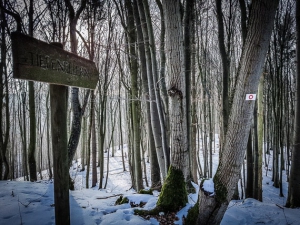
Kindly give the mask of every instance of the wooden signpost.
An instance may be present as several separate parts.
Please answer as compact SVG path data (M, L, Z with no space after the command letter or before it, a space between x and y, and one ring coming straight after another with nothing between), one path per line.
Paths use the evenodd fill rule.
M21 79L45 82L50 83L51 128L53 156L54 182L55 225L70 225L69 186L69 172L67 144L67 98L68 86L73 86L93 89L96 87L98 79L98 72L94 63L91 61L66 51L64 51L62 45L58 43L49 44L20 33L14 32L12 36L13 66L13 77L17 79Z
M21 79L44 82L55 84L95 89L98 79L98 72L94 62L78 56L62 49L62 47L52 45L23 34L14 31L11 35L12 41L13 61L14 59L13 72L14 78Z

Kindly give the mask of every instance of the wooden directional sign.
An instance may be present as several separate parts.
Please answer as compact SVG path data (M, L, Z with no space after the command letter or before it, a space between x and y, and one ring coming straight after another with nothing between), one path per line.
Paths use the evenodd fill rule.
M68 86L82 87L84 88L95 89L98 79L98 72L94 63L94 62L78 56L72 53L65 51L61 48L36 39L31 37L14 31L11 36L12 40L13 60L13 74L14 78L21 79L44 82Z

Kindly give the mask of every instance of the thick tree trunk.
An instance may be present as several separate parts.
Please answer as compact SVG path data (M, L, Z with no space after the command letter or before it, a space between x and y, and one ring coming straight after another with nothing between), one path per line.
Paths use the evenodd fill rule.
M188 167L189 158L188 151L186 106L186 88L185 67L182 24L180 10L180 0L164 0L163 4L166 28L166 69L169 105L170 127L170 141L171 163L166 180L162 188L161 194L158 200L157 206L163 210L176 210L185 205L187 200L185 185L185 180L189 172L189 165Z
M273 23L278 1L260 0L253 0L252 5L251 16L249 22L249 27L244 46L238 74L237 86L234 95L231 113L229 119L228 130L226 134L222 156L216 173L214 177L215 193L213 200L213 207L210 208L203 204L205 198L211 198L205 195L200 190L199 199L199 211L198 224L219 224L234 193L237 182L238 182L249 134L255 101L245 101L246 94L257 93L258 86L264 63L272 31Z

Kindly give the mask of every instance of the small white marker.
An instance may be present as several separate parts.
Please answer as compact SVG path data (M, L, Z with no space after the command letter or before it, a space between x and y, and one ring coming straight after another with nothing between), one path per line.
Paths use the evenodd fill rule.
M246 100L256 100L256 94L246 94Z

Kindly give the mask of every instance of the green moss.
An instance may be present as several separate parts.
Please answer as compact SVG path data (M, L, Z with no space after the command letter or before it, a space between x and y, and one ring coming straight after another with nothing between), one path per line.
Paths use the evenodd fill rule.
M184 179L184 177L182 171L171 166L170 167L166 180L164 184L163 185L161 193L157 202L157 207L159 207L162 211L166 212L168 211L172 211L174 212L185 206L188 201L187 196L186 185Z
M153 195L153 192L150 188L149 190L141 189L139 192L139 194L146 194Z
M199 202L197 202L193 207L188 210L188 214L186 219L185 222L186 225L192 225L196 224L198 218L199 212Z
M227 200L227 196L228 192L227 189L222 183L219 179L217 175L215 175L213 179L214 183L214 185L216 200L220 203L222 203L226 201Z
M129 199L126 197L123 198L123 196L121 196L116 200L115 205L121 205L122 204L129 203Z
M156 207L154 209L150 210L143 210L135 209L134 212L135 215L145 216L148 215L158 215L159 213L160 212L161 212L160 208Z

